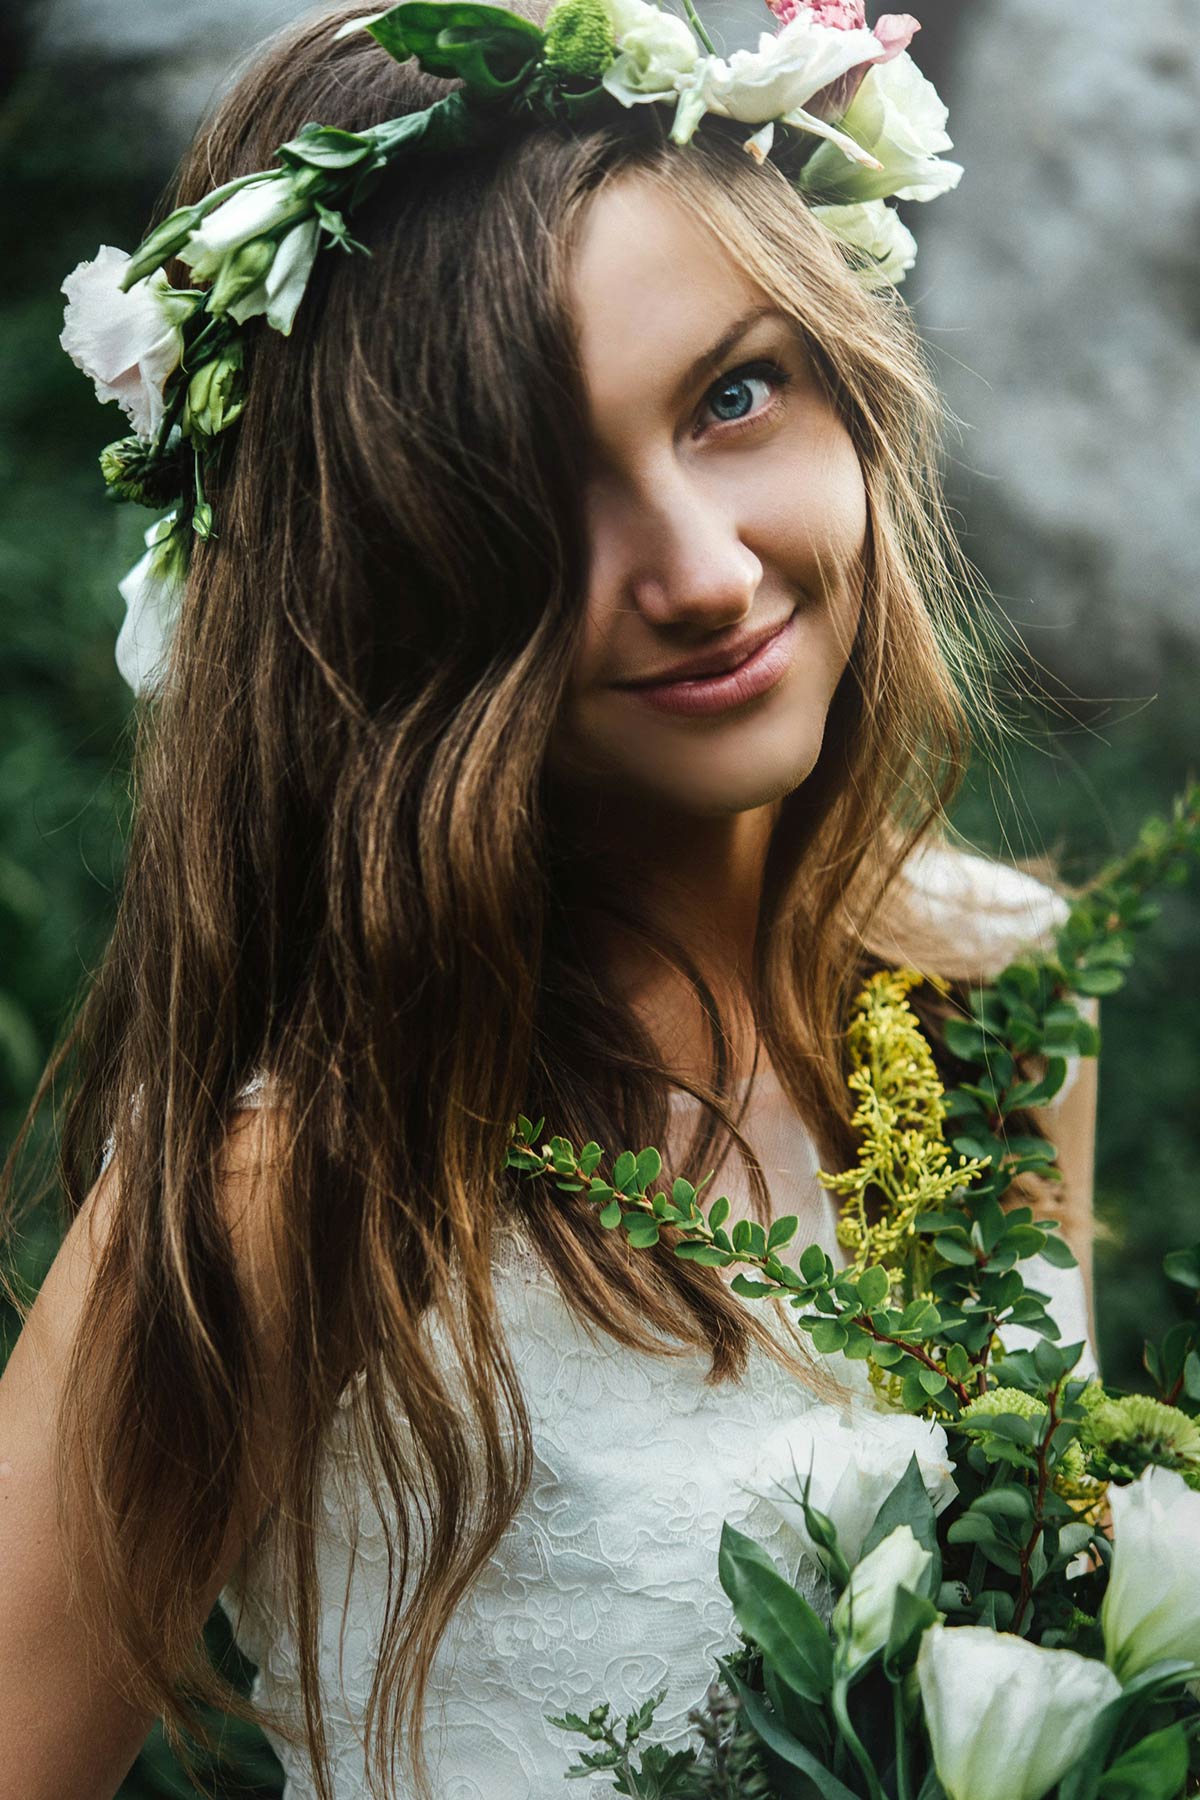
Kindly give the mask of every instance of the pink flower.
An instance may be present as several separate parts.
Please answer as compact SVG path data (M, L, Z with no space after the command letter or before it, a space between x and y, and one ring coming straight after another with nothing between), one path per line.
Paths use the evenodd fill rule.
M866 23L864 0L808 0L808 9L816 22L838 29L847 30L865 27Z
M920 25L911 14L884 14L870 29L880 45L880 54L866 60L823 88L809 103L808 110L824 120L837 120L845 113L871 63L889 61L906 49ZM803 12L816 24L842 31L862 30L866 27L865 0L766 0L783 26Z

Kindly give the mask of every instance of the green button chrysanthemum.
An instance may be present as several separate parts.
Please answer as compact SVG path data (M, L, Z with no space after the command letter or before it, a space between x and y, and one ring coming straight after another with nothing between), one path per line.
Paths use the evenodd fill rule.
M599 78L614 60L616 48L612 20L603 0L560 0L547 17L545 29L544 62L559 74Z
M1094 1468L1109 1478L1133 1480L1149 1467L1156 1466L1178 1471L1191 1487L1200 1488L1200 1426L1179 1409L1145 1395L1135 1394L1116 1399L1098 1398L1086 1406L1087 1422L1084 1435Z
M1047 1403L1038 1396L1011 1387L998 1387L976 1398L964 1409L957 1422L959 1428L971 1437L980 1438L988 1435L990 1421L1000 1415L1014 1415L1027 1420L1040 1420L1048 1415ZM1055 1488L1075 1490L1087 1482L1088 1472L1083 1449L1076 1439L1065 1445L1060 1453L1054 1480Z
M1038 1397L1022 1390L1006 1387L998 1387L976 1398L964 1409L957 1422L959 1428L967 1432L987 1431L987 1421L999 1415L1015 1415L1025 1419L1041 1418L1047 1413L1046 1403Z

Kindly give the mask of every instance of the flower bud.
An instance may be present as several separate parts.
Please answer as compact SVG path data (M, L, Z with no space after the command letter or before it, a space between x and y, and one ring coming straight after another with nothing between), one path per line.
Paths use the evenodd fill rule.
M599 77L613 60L616 52L613 22L604 0L559 0L546 18L544 56L546 66L561 74L583 77Z
M924 1593L933 1557L918 1542L909 1524L898 1526L852 1569L847 1587L840 1596L832 1616L834 1636L847 1671L852 1672L887 1644L898 1590L903 1588L916 1595Z
M184 437L211 439L237 420L243 411L246 397L246 383L243 366L243 350L240 340L236 341L217 358L201 366L193 375L188 387L181 427Z
M194 205L176 209L146 237L134 253L123 276L122 287L126 292L140 279L154 272L183 248L202 221L203 211L202 206Z
M178 498L184 480L182 464L177 450L170 450L165 454L157 454L150 442L135 435L110 443L100 453L99 462L109 499L120 502L129 502L159 508Z
M233 250L220 265L210 292L208 311L217 316L229 311L240 300L260 286L274 261L276 246L270 239L255 239Z

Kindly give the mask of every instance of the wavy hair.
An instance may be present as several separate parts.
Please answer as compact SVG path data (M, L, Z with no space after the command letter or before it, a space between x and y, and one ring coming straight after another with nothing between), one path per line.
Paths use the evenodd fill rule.
M818 1381L801 1349L783 1346L709 1267L629 1249L580 1199L515 1184L502 1165L516 1112L544 1113L563 1134L622 1146L663 1142L671 1074L594 951L598 917L640 934L689 982L709 1021L712 1073L689 1152L694 1168L735 1141L748 1160L760 1209L769 1197L734 1115L727 1021L699 966L641 915L631 872L598 863L546 775L547 749L580 638L587 548L582 508L586 406L567 289L573 235L592 195L633 169L688 207L800 330L860 457L870 516L862 617L814 770L782 806L770 848L748 1006L779 1075L830 1168L853 1156L841 1047L848 1009L907 854L944 819L966 765L975 717L995 721L978 589L946 523L939 478L942 407L904 304L863 290L776 164L753 165L733 131L709 120L686 153L666 142L657 107L641 107L611 130L526 129L491 149L410 161L389 175L352 222L372 257L320 256L290 339L256 333L245 414L209 484L222 532L196 548L166 686L136 722L133 825L112 939L32 1103L65 1086L58 1179L72 1217L95 1183L103 1139L112 1132L119 1192L74 1357L60 1448L62 1527L129 1693L179 1732L197 1729L195 1695L261 1720L205 1663L179 1574L213 1570L242 1495L259 1354L220 1191L222 1153L244 1083L267 1070L277 1099L270 1207L279 1276L281 1458L273 1521L286 1535L307 1747L324 1800L332 1796L317 1674L316 1529L323 1445L339 1393L360 1371L374 1497L389 1512L389 1605L370 1708L373 1780L387 1792L400 1743L420 1792L429 1792L420 1730L431 1660L457 1604L511 1519L530 1479L531 1429L492 1289L496 1227L517 1208L567 1304L622 1345L653 1353L709 1356L712 1382L737 1380L754 1343ZM222 100L185 159L171 205L260 166L309 118L354 130L427 104L447 87L334 28L365 9L340 7L272 39ZM434 1356L424 1326L443 1323L450 1361Z

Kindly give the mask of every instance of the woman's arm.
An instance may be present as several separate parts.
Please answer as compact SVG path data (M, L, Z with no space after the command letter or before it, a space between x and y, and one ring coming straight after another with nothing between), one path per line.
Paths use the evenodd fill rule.
M112 1164L89 1195L59 1250L0 1380L0 1793L0 1800L111 1800L154 1723L122 1701L106 1677L105 1646L92 1647L70 1591L55 1525L54 1421L77 1326L103 1243L120 1176ZM270 1164L265 1152L269 1113L236 1114L223 1186L235 1252L271 1373L277 1348L271 1338L270 1268L264 1183L250 1177ZM252 1424L254 1470L245 1489L252 1521L261 1519L269 1501L275 1444L269 1403ZM216 1568L193 1592L197 1637L240 1556L244 1540L230 1530Z

